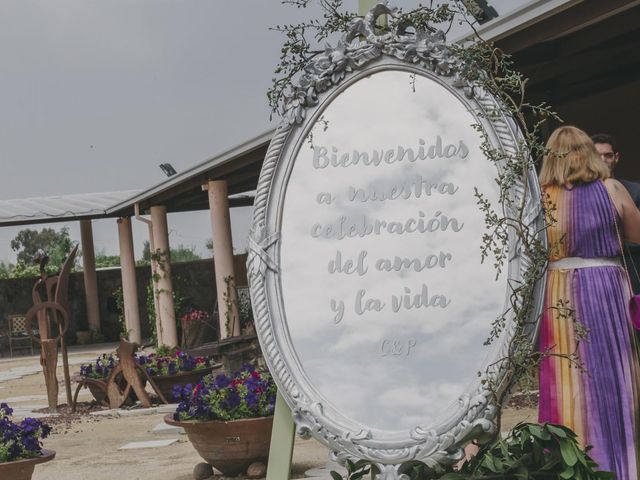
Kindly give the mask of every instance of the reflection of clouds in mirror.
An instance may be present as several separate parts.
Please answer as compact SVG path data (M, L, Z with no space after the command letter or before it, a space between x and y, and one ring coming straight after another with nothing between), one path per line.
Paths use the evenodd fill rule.
M482 156L479 136L470 125L475 121L463 104L436 83L417 75L415 93L407 89L409 73L387 71L368 76L345 90L323 111L323 121L313 127L313 146L303 141L294 165L284 201L281 234L281 281L288 326L296 353L308 378L335 408L371 428L394 430L413 427L416 417L427 423L442 415L476 377L476 372L489 349L482 347L492 322L503 310L506 286L504 274L497 282L491 263L480 264L480 243L486 228L474 196L474 187L496 199L495 167ZM341 215L352 219L364 215L368 221L405 222L420 218L421 211L427 220L440 213L465 225L459 233L450 228L433 232L394 234L384 229L378 234L341 238L312 238L313 225L338 225ZM385 151L398 151L398 147L418 149L423 138L426 150L437 143L439 135L443 150L449 144L456 146L463 142L469 154L420 159L387 164L383 159L378 166L358 164L346 166L314 168L314 147L343 153ZM404 198L351 202L347 195L350 187L379 195L417 180L439 185L447 181L459 189L454 194L440 193L435 186L427 196L428 187ZM402 268L385 272L376 261L424 260L429 255L451 254L444 268ZM414 395L392 414L388 410L401 390L415 388ZM344 314L336 324L336 313L330 309L331 300L344 302ZM339 253L343 272L329 273L329 264ZM321 191L332 195L330 204L317 202ZM416 302L420 307L405 308L405 289L410 289L409 304ZM397 313L392 309L394 297L403 302ZM429 296L422 298L423 284Z
M304 366L315 370L322 369L325 373L317 379L316 387L333 405L337 405L334 397L339 397L339 409L341 413L370 428L381 430L401 430L432 423L437 419L437 414L447 410L465 388L465 382L450 377L426 364L423 369L407 372L405 364L396 357L380 365L373 365L361 357L355 358L348 366L333 357L317 361L311 361ZM401 378L402 382L394 382L393 378ZM434 379L428 383L424 382L425 378ZM353 372L347 377L346 372Z

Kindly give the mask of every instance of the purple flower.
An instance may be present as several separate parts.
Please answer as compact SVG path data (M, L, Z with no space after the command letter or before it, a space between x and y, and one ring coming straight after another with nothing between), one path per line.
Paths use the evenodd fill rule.
M224 403L228 409L233 409L237 407L240 403L240 397L237 391L233 390L231 390L228 394L226 398Z
M223 374L219 374L215 379L214 386L219 389L225 388L230 384L231 380L230 378Z
M276 387L268 372L245 366L244 368L230 376L221 374L216 376L208 375L193 387L189 386L181 390L175 388L176 398L179 404L173 418L184 420L189 419L206 420L213 419L228 420L272 415L275 399Z
M13 409L8 406L8 404L3 402L4 403L0 403L0 410L3 410L0 413L1 416L4 412L4 415L9 416L11 416L13 413Z
M47 437L51 431L50 426L44 424L40 421L32 418L26 418L19 423L15 423L11 421L10 417L13 411L7 404L3 403L0 406L0 463L12 461L18 459L39 456L41 453L41 448L40 439Z

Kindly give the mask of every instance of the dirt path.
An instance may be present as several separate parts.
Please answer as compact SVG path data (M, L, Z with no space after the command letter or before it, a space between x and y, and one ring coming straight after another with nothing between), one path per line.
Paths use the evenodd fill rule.
M103 417L86 415L69 423L59 418L53 420L55 425L52 435L44 441L44 447L57 452L55 460L36 467L33 480L191 480L193 467L202 461L184 435L152 433L152 429L162 422L164 414L155 413L149 415L125 417ZM9 400L10 406L22 411L32 408L45 407L47 403L43 374L34 373L11 379L12 375L38 365L38 358L34 356L14 359L0 359L0 402ZM293 460L293 478L301 478L308 469L327 466L327 449L314 440L296 438ZM534 408L512 409L504 409L502 420L502 430L506 431L520 421L536 421L537 414ZM94 346L72 351L69 362L76 363L84 359L94 358L100 353L111 351L116 345ZM168 439L178 437L178 442L166 447L134 450L118 450L124 445L131 442ZM92 397L87 390L83 390L78 400L89 401ZM64 387L61 383L59 403L66 403ZM77 365L71 368L72 372L79 370ZM58 378L62 380L62 372L59 368ZM2 375L10 375L9 379L2 379Z

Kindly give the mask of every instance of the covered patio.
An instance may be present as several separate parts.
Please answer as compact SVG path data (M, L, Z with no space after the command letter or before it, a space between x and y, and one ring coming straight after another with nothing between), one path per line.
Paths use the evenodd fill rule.
M169 243L168 213L209 210L213 243L215 290L210 294L217 299L220 338L240 335L240 330L234 284L238 274L234 265L230 219L230 208L252 205L255 186L272 132L266 132L143 191L127 191L68 195L0 201L0 226L22 226L48 223L78 221L80 225L82 260L87 322L90 330L96 332L101 330L92 223L96 219L112 218L116 220L119 243L120 268L125 322L131 341L142 343L142 332L132 228L132 221L141 221L147 226L151 255L151 274L155 291L154 300L158 345L178 346ZM230 318L231 330L227 331L225 323Z

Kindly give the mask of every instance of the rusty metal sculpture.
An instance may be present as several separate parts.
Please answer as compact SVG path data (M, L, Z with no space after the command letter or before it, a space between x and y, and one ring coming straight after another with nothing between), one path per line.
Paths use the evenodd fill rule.
M27 332L33 340L41 346L40 362L42 366L46 384L49 410L56 411L58 396L58 384L56 374L58 355L58 341L61 347L67 402L70 406L72 402L70 378L67 349L64 337L69 325L68 298L68 286L70 273L78 248L77 244L72 250L65 261L59 275L48 277L45 270L48 256L40 249L33 260L40 264L40 278L35 284L32 290L33 307L27 312L25 321ZM36 335L32 323L36 317L38 326Z

